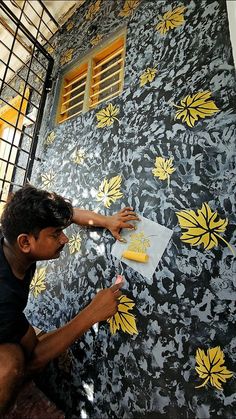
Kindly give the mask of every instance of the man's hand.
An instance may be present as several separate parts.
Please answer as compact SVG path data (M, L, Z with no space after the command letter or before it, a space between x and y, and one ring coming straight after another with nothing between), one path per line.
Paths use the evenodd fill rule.
M138 221L139 219L138 217L131 207L126 207L122 209L117 213L111 216L107 216L106 219L106 227L116 239L120 241L124 241L121 236L120 232L122 228L135 229L135 226L129 221Z
M89 311L92 319L94 324L95 323L106 320L117 312L118 303L118 299L121 295L121 292L119 290L124 283L118 283L120 284L115 284L109 288L105 289L99 291L93 299L87 308Z

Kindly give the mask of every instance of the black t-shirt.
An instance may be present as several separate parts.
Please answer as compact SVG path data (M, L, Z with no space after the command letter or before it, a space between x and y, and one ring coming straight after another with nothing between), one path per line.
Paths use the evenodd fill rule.
M6 259L3 250L3 239L0 234L0 343L19 343L22 338L28 330L29 323L23 312L27 303L30 283L33 277L35 271L36 265L34 262L27 271L23 280L16 278L11 269L11 268Z

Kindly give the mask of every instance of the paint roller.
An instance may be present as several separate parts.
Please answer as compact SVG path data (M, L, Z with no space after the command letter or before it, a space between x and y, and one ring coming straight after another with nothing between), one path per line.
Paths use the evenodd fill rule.
M127 250L122 253L122 257L126 258L127 259L142 263L147 263L149 259L149 257L146 253L131 251Z

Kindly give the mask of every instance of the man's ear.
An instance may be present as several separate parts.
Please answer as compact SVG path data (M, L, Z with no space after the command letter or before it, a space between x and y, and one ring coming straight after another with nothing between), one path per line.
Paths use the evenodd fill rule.
M30 238L28 234L20 234L17 238L17 242L20 249L23 253L29 253L31 249L31 243Z

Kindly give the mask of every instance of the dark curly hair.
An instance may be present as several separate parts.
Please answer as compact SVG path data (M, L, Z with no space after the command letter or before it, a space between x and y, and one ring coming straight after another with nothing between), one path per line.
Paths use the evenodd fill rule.
M28 234L33 234L37 238L41 230L48 227L60 227L65 228L72 222L73 210L71 203L58 194L38 189L28 184L13 194L5 206L1 218L1 230L4 237L12 244L16 241L18 236L23 233Z

